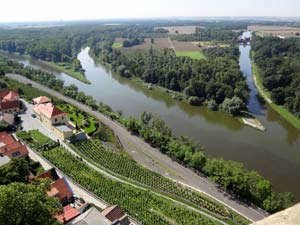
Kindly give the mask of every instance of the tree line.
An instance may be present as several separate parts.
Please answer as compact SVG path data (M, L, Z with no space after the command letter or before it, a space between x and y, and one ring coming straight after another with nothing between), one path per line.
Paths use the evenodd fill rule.
M174 35L171 37L173 40L182 41L212 41L232 42L236 42L241 33L229 30L226 30L217 28L207 28L197 27L196 30L195 34L184 34Z
M283 105L285 107L293 114L300 119L300 38L293 38L281 39L277 37L261 37L253 35L252 46L254 53L253 57L255 62L259 68L260 75L262 78L263 85L271 94L271 98L273 102L279 105Z
M220 54L217 51L208 53L210 60L194 60L188 57L176 57L175 53L170 49L158 50L143 50L111 49L109 41L103 44L99 56L102 61L111 65L112 69L121 75L128 78L133 77L137 77L148 83L155 84L177 92L182 92L189 103L193 105L204 105L214 110L222 110L237 116L243 110L247 110L246 103L247 103L249 90L246 81L239 68L238 59L239 52L234 48L227 50L218 50ZM231 55L227 52L233 52ZM215 54L219 54L217 58Z

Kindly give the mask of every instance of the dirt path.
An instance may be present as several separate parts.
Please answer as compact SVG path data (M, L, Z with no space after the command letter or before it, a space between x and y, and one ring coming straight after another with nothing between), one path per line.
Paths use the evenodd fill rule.
M256 75L253 74L253 77L254 83L260 94L269 104L272 104L272 100L267 96L265 92L258 84L257 78Z
M174 46L170 37L170 35L168 35L168 40L170 44L171 47L176 54L176 50Z
M200 192L204 193L232 209L252 221L257 221L269 216L263 210L250 206L235 199L218 189L217 186L206 178L198 175L191 170L173 161L167 156L161 153L159 150L152 147L140 138L132 135L121 125L102 114L96 111L95 111L83 104L46 87L28 79L20 75L12 74L7 74L6 76L25 84L30 83L36 88L42 91L46 92L71 104L94 116L112 129L120 139L125 151L129 154L139 163L148 168L174 180L192 188Z

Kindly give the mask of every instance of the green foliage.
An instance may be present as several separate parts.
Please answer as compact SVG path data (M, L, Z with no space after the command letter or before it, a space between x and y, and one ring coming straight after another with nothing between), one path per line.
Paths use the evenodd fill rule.
M181 57L189 57L193 59L203 59L207 58L203 55L203 53L199 51L176 51L176 56Z
M254 60L259 69L262 80L263 86L271 93L271 97L275 104L283 106L291 112L296 118L300 118L300 66L299 62L300 58L300 38L294 38L282 39L275 37L263 37L254 36L252 43L253 47L253 51L255 51Z
M236 42L240 34L239 32L235 32L230 30L217 29L207 28L201 28L197 27L196 29L196 33L194 34L181 34L172 36L172 39L179 41L210 41L212 40L219 41Z
M218 107L227 98L240 97L246 104L248 97L249 90L245 80L239 68L237 57L231 57L227 56L223 57L210 58L210 60L194 60L188 57L177 57L172 50L156 50L150 49L149 51L143 50L118 50L114 49L105 51L106 57L102 60L112 65L112 69L119 73L123 77L137 77L148 83L156 84L174 91L183 92L190 103L194 105L202 105L204 101L214 100Z
M58 199L49 197L47 196L46 192L50 187L49 183L45 184L36 185L19 183L14 183L4 186L0 186L0 214L1 216L0 225L52 225L57 224L56 220L53 216L53 214L60 212L60 208L59 204Z
M221 106L221 110L225 112L233 115L237 115L242 111L247 109L247 108L245 104L241 99L237 97L233 97L232 99L226 98L223 102Z
M193 211L157 196L147 191L140 190L110 179L104 176L100 173L92 169L78 159L73 157L72 155L61 148L56 148L49 151L45 151L41 152L44 156L77 182L106 201L112 204L117 204L128 213L146 225L154 225L158 224L163 225L171 224L162 217L157 215L153 210L158 210L167 215L172 215L172 219L179 224L189 225L190 224L217 224L207 218Z
M139 165L125 154L118 152L114 152L106 150L101 145L93 143L92 141L86 140L85 141L75 142L74 146L77 152L83 157L96 164L117 174L138 182L138 183L143 184L183 199L203 208L220 215L226 216L227 214L223 207L218 204L211 201L206 197L199 193L195 192L180 185L166 178ZM191 164L197 166L205 164L205 158L202 152L197 152L196 154L192 155L190 160Z
M9 163L0 167L0 185L6 185L14 182L18 182L27 183L28 181L29 170L29 166L27 161L23 159L13 158Z

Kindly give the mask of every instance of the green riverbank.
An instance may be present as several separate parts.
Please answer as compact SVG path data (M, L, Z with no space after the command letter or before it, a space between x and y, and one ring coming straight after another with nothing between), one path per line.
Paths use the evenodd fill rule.
M67 67L61 64L63 63L57 63L46 61L39 60L39 62L40 62L48 66L49 67L64 73L84 83L89 84L90 84L90 82L85 76L85 75L77 71L76 71L72 68L65 68Z
M254 81L255 84L260 94L269 105L285 119L289 122L294 126L299 129L300 129L300 119L297 118L291 113L283 106L278 105L272 102L270 92L266 91L266 90L263 85L262 78L260 75L259 69L257 65L254 63L253 58L253 54L252 56L252 73Z

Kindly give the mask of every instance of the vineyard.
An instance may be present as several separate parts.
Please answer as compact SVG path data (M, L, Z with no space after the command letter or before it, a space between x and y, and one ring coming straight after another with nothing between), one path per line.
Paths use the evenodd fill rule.
M111 204L117 204L125 210L130 215L141 221L142 224L147 225L171 225L171 223L167 220L171 218L176 224L189 225L200 225L198 224L212 225L217 223L212 221L198 213L187 209L186 208L175 204L168 200L156 196L147 191L139 190L132 187L107 178L100 173L92 169L59 146L49 151L41 151L42 155L63 171L63 172L90 191L101 197L103 199Z
M215 202L211 201L206 197L201 194L190 189L186 188L179 184L139 165L133 160L126 155L122 153L118 152L107 151L101 146L97 142L97 145L93 142L89 140L83 140L85 141L75 142L74 145L78 153L82 156L90 161L92 161L98 165L111 171L114 173L121 175L132 180L159 190L167 193L181 198L218 215L225 216L223 217L229 216L227 210L222 206Z
M199 193L183 187L177 183L141 166L125 154L121 152L110 151L101 146L101 142L96 142L89 140L76 142L71 145L78 154L98 166L131 180L158 190L193 204L217 215L221 216L221 219L225 217L225 221L231 224L250 224L243 217L229 209ZM100 186L105 188L108 182L117 185L125 186L136 193L135 197L141 196L146 197L145 193L153 197L154 195L149 192L138 190L131 187L109 179L104 177L99 173L84 164L80 158L75 158L63 148L57 147L57 143L47 137L36 130L27 132L23 131L17 133L17 136L28 144L33 148L40 151L45 157L77 182L106 201L112 204L118 204L124 207L130 214L138 219L143 218L141 215L145 214L145 218L141 221L148 219L153 222L159 219L158 224L169 224L169 218L173 218L173 210L183 213L182 209L178 210L179 206L175 206L171 204L163 206L163 209L151 206L145 210L143 204L137 208L142 207L140 213L136 214L136 208L130 210L133 206L125 204L139 202L134 198L130 197L128 201L127 197L128 193L124 194L127 198L119 197L114 193L110 198L104 194ZM178 217L178 224L196 224L198 223L179 222L180 221L185 221L186 216ZM191 215L187 217L193 217L195 213L185 209L184 214ZM155 199L170 202L155 196ZM147 198L140 201L143 202L148 202ZM156 224L151 222L142 224ZM111 192L114 188L108 188ZM74 168L81 168L81 171ZM212 223L203 223L207 225ZM87 180L92 179L92 181Z

